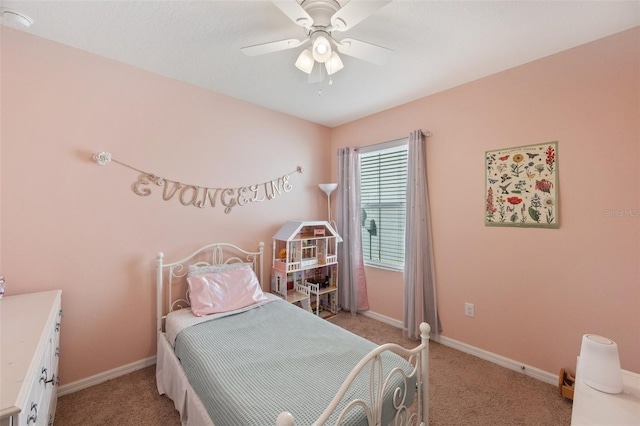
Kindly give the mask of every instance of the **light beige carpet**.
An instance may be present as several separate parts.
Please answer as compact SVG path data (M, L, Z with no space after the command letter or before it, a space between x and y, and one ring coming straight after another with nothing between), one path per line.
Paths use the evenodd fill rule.
M430 425L446 426L471 425L511 426L516 425L544 425L555 426L570 425L571 415L571 402L561 397L556 387L431 341L430 346ZM177 426L181 423L171 400L157 394L155 383L155 365L144 369L59 398L55 419L55 426L117 425L122 426ZM360 315L354 317L347 313L342 313L329 320L378 344L392 342L407 347L414 347L417 343L404 338L400 329Z

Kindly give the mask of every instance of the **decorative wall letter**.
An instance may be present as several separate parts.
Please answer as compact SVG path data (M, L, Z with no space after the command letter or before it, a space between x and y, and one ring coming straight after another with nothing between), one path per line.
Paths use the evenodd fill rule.
M99 152L92 157L100 165L105 165L113 161L114 162L141 173L138 179L133 185L133 192L140 196L148 196L152 194L154 186L162 187L162 199L168 201L175 197L184 206L195 206L203 209L208 206L215 207L218 200L224 208L225 213L230 213L234 206L244 206L248 204L273 199L285 192L290 192L293 188L289 181L290 175L295 172L303 173L305 169L299 165L295 171L286 174L281 177L263 183L259 183L244 187L229 188L205 187L172 181L135 168L112 158L111 154L107 152Z

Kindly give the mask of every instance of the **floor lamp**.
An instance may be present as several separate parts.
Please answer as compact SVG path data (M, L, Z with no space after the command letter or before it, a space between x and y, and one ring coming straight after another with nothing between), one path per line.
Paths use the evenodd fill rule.
M325 192L327 196L328 208L328 222L334 226L331 217L330 196L332 192L336 189L337 189L338 185L337 183L328 183L324 184L320 184L318 185L321 190Z

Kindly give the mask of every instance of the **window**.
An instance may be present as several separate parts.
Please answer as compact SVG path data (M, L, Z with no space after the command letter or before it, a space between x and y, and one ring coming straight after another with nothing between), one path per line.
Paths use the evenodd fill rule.
M408 150L407 145L408 139L403 139L360 149L361 220L362 228L362 242L364 261L365 265L401 270L404 266L404 252L406 205L407 167Z

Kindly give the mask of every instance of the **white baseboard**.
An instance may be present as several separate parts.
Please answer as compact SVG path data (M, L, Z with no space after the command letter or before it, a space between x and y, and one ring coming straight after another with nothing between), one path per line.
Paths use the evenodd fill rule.
M363 315L395 327L402 329L403 327L403 322L399 320L394 319L384 315L373 312L369 310L364 311L358 311L358 313Z
M542 370L516 361L487 351L455 340L444 336L440 336L432 340L447 346L491 362L514 371L516 371L546 383L557 386L558 382L558 376Z
M156 357L155 356L144 359L110 370L98 374L78 381L63 385L58 388L58 396L61 396L79 391L84 389L121 376L141 369L147 367L156 363Z
M477 357L531 377L546 383L553 385L558 385L558 376L542 370L510 359L444 336L439 336L432 339L443 345ZM361 311L360 314L401 329L403 328L403 322L371 311Z

